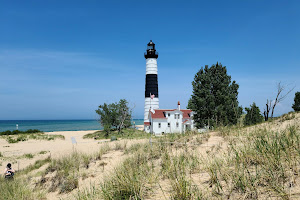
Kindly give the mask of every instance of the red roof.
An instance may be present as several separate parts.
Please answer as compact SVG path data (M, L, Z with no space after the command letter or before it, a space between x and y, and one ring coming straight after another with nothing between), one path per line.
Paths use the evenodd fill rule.
M189 109L185 109L187 110L181 110L183 113L183 119L189 118L188 119L190 118L190 113L193 111Z
M166 112L169 111L174 111L177 109L156 109L154 115L151 111L152 118L166 118ZM188 118L189 120L190 116L189 115L192 111L193 110L185 109L183 110L179 110L183 112L183 117L184 119Z
M145 127L146 126L150 126L150 122L144 122Z

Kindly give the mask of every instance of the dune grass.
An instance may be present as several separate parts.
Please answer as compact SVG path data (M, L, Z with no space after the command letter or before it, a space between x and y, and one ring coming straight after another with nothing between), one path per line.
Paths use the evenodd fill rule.
M291 193L291 188L295 186L299 177L300 161L300 130L298 125L292 125L281 131L271 131L264 127L248 130L238 126L219 128L219 135L225 138L228 143L228 148L225 153L215 154L208 154L206 158L202 158L195 154L191 148L186 148L190 144L201 144L209 139L209 134L204 134L190 133L186 135L171 134L157 138L153 138L153 143L138 143L126 148L125 154L134 155L129 158L117 168L113 172L110 177L105 179L101 185L101 190L96 186L88 192L87 190L78 194L86 197L90 195L94 197L108 199L141 199L148 198L154 190L161 189L157 184L162 180L168 180L170 185L171 190L167 192L170 199L265 199L269 198L282 199L289 199L293 197ZM198 182L192 177L200 172L209 174L209 179L207 183ZM294 119L294 117L284 116L286 120ZM179 154L174 154L174 149L178 150L179 147ZM203 184L204 191L197 186ZM219 146L214 149L222 148Z
M138 130L130 128L126 128L128 129L123 129L121 133L119 134L117 130L116 131L112 131L108 136L104 131L96 131L95 133L91 133L84 135L83 139L97 139L95 140L104 139L111 139L112 137L125 139L138 139L149 138L150 136L150 134L143 131Z
M25 174L44 165L49 164L40 182L50 191L57 191L61 193L68 193L73 191L72 198L77 199L148 199L152 198L161 199L287 199L300 198L294 190L299 187L300 157L300 128L298 124L291 125L284 129L273 130L269 129L270 123L264 123L269 126L244 127L237 126L227 127L219 127L216 134L206 133L189 132L185 134L169 134L159 137L152 137L151 141L142 142L130 145L126 141L122 142L117 141L109 144L103 144L97 153L87 154L76 152L58 159L47 159L38 161L21 172ZM88 176L83 172L90 167L91 162L101 161L95 165L104 171L104 166L110 163L102 156L110 151L122 151L126 158L101 179L99 184L92 184L88 187L82 188L75 192L73 190L78 187L80 180ZM204 143L213 141L213 139L222 141L225 145L214 143L216 145L205 147ZM26 193L28 188L24 187L20 193L36 198L36 193ZM293 120L298 116L292 117L288 115L282 117L286 120ZM214 136L212 140L208 139Z
M0 192L1 190L0 200L13 200L20 199L24 200L41 199L45 199L45 194L42 190L33 191L33 189L29 187L28 182L24 179L18 178L20 177L16 177L12 180L8 180L1 177L0 177Z
M49 157L46 158L41 160L39 160L35 161L35 163L30 165L24 169L17 173L23 174L21 175L25 175L34 170L38 169L44 165L51 162L51 158Z
M273 196L284 199L288 199L291 197L289 193L292 185L299 177L298 175L300 167L300 136L299 127L295 126L291 126L280 132L274 131L269 131L265 129L259 129L249 133L245 132L243 137L237 137L230 143L229 154L223 161L218 158L214 159L207 168L210 174L212 187L213 187L213 194L221 197L230 197L233 195L239 194L251 199L262 199Z
M2 135L1 137L7 141L9 143L16 143L24 141L33 140L51 140L60 139L64 140L66 138L62 135L56 135L40 133L41 132L35 133L26 133L25 131L25 133L13 135Z
M84 174L79 169L88 169L91 162L102 159L103 154L107 153L110 149L109 145L105 144L95 154L87 155L89 154L80 153L75 151L71 154L57 159L50 159L49 165L44 173L40 182L40 185L42 185L48 181L50 185L49 191L52 192L59 191L59 193L66 193L70 192L78 187L79 182L79 178ZM48 174L54 174L50 179L45 177Z

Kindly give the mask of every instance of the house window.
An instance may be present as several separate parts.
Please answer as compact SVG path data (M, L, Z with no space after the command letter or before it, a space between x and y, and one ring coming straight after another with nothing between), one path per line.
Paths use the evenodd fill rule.
M168 127L170 127L170 123L168 123Z
M158 123L158 128L161 128L161 123Z
M176 125L177 129L179 127L179 123L177 121Z
M170 113L168 113L168 117L170 117Z

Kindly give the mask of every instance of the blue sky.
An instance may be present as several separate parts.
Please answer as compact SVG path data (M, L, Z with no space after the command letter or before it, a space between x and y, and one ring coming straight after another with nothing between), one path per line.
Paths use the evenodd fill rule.
M127 99L134 108L134 118L143 118L145 79L145 61L143 54L150 39L154 41L159 52L158 69L160 108L175 108L178 100L185 108L192 92L191 84L195 74L202 66L214 64L218 61L227 67L229 75L240 85L239 94L239 103L244 107L256 102L262 111L267 98L274 99L276 94L276 83L280 81L296 89L276 108L276 115L291 111L295 91L300 91L300 36L299 1L151 1L52 1L0 1L0 120L11 119L96 119L95 110L99 104L115 102L122 98Z

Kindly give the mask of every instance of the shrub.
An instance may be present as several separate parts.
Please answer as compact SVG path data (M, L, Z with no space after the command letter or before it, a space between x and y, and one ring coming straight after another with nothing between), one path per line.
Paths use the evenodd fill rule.
M24 154L24 157L30 159L34 157L33 154L29 153L30 154Z
M44 154L48 153L48 151L40 151L39 154Z
M6 140L8 143L17 143L18 141L10 137L7 137Z

